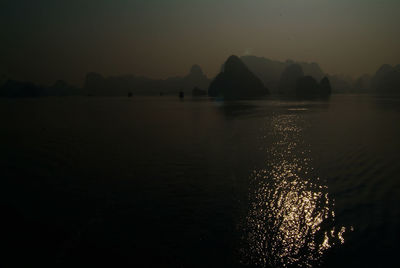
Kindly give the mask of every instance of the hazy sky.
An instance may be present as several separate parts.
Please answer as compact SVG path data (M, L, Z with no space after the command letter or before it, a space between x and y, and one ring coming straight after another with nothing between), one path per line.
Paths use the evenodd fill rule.
M107 75L132 73L158 78L170 76L184 75L194 63L198 63L209 77L216 75L223 61L231 54L241 55L250 54L281 60L289 59L318 62L325 72L357 75L364 73L373 73L383 63L400 64L400 0L197 0L65 0L0 0L0 73L19 79L31 80L41 83L52 83L59 78L81 85L87 71L96 71Z

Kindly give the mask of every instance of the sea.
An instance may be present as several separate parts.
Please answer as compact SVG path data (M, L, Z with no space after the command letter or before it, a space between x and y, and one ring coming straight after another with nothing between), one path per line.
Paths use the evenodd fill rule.
M279 267L394 267L398 265L400 231L400 98L363 95L334 95L328 100L293 100L274 98L228 101L197 97L158 96L148 97L55 97L0 100L1 235L3 247L0 267Z

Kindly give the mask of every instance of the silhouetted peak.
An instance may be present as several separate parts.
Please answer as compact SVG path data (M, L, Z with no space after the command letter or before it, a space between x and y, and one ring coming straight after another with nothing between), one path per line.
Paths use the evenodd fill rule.
M388 64L383 64L377 71L375 75L372 80L372 85L373 89L382 94L399 94L400 82L400 71L398 65L394 67Z
M229 56L225 63L226 64L241 62L241 61L238 56L234 55L230 55L232 56Z
M376 74L386 73L396 70L393 68L394 67L388 64L384 64L377 70Z
M192 79L207 79L206 75L203 72L200 66L196 64L194 64L191 68L189 74L185 77Z
M330 96L331 92L331 88L329 78L325 77L318 83L316 79L311 76L305 76L300 78L299 78L296 83L296 94L298 97L305 98L313 98L320 97L325 98Z
M321 86L323 85L324 86L329 86L330 88L330 82L328 78L329 77L324 76L326 77L322 78L320 82Z
M280 86L281 77L284 70L289 66L296 64L300 65L303 71L303 74L314 77L318 81L322 79L325 74L319 65L315 62L297 62L293 60L289 59L285 61L272 60L267 58L254 56L243 56L239 59L241 59L249 69L252 72L256 75L263 81L264 85L276 93L282 93ZM295 78L291 84L292 88L296 87L295 86Z
M324 73L318 64L314 62L309 63L305 62L299 62L298 64L301 66L305 75L311 76L317 79L317 80L321 80L324 76Z
M280 61L274 60L267 58L250 55L248 56L242 56L239 58L243 61L242 62L246 64L246 66L250 68L255 66L258 67L262 67L266 68L273 69L277 67L277 65L283 69L285 67L285 63Z
M234 55L231 55L227 60L224 65L224 72L227 73L233 73L250 72L249 70L246 66L240 59L240 58Z
M282 73L279 83L279 89L280 93L292 95L295 94L296 89L297 85L297 80L302 77L304 76L304 72L299 64L292 64L287 67L286 67Z
M330 95L332 91L332 88L329 80L328 77L325 76L320 82L320 94L323 95Z
M260 57L253 55L243 55L245 56L241 56L240 58L243 62L243 59L252 60L260 60L258 59L265 60L270 60L262 57Z
M300 97L310 97L315 96L318 92L318 84L316 80L311 76L304 76L299 78L298 78L296 82L296 95Z
M203 74L203 72L200 66L196 64L195 64L191 67L190 72L190 74L197 76L202 76Z
M183 80L181 78L177 79L177 82L180 83L184 91L188 91L192 89L194 88L192 87L206 88L208 87L210 82L206 75L203 72L200 66L196 64L194 64L191 68L189 74L183 78ZM178 81L182 80L181 82Z
M262 96L268 94L268 89L266 89L260 79L252 73L240 59L236 56L232 54L226 61L224 65L223 71L217 75L210 85L208 92L210 96L218 97L217 96L228 98L257 97Z

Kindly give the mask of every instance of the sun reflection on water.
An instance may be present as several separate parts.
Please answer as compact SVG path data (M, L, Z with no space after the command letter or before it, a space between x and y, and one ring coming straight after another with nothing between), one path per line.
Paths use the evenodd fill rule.
M269 266L278 267L296 266L301 267L311 267L321 262L324 252L335 244L344 243L344 237L345 227L341 227L335 230L333 204L329 197L327 186L321 182L312 166L312 160L309 156L310 152L309 148L302 140L303 124L300 114L287 114L273 117L271 124L265 128L271 132L267 136L275 141L266 149L268 157L267 162L264 168L253 171L251 175L252 185L250 193L250 209L246 219L245 230L246 235L245 240L247 245L244 253L249 264L265 267Z

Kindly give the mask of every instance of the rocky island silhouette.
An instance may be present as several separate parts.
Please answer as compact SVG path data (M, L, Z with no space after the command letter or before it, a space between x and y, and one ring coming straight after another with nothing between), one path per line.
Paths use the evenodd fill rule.
M317 63L297 62L290 60L283 62L255 56L244 56L240 57L232 55L222 65L221 72L211 79L206 76L200 66L195 64L191 67L187 75L180 77L170 77L166 79L154 79L142 76L132 75L107 76L94 72L87 73L82 87L74 86L63 80L58 80L51 86L39 85L29 81L21 81L2 75L0 82L0 98L26 98L50 96L62 97L67 96L123 96L146 95L176 95L180 92L195 97L207 96L212 97L222 97L226 99L263 97L269 95L273 95L289 97L311 98L320 97L325 98L331 94L342 93L360 93L382 95L400 95L400 64L395 66L384 64L373 75L365 74L355 79L341 75L332 75L324 72Z

